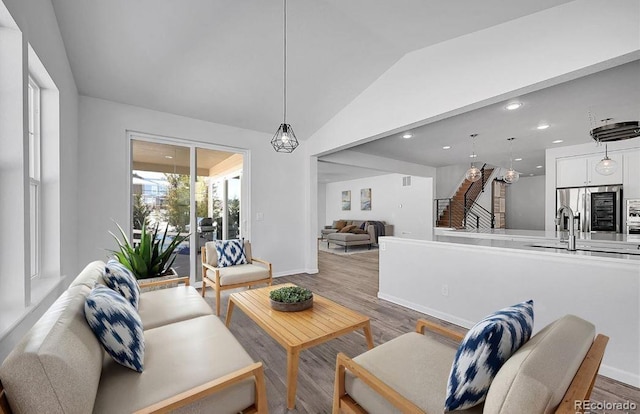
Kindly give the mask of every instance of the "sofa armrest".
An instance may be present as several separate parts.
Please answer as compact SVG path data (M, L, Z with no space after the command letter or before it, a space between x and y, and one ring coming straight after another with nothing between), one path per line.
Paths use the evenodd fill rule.
M215 393L220 390L233 385L249 377L255 377L256 387L256 397L255 408L257 413L267 413L268 409L266 397L266 392L263 368L262 363L258 362L197 387L191 389L147 407L135 412L135 414L163 413L172 411Z
M465 334L463 333L457 332L447 327L440 324L436 323L423 319L418 319L416 326L416 332L422 334L427 330L440 335L444 336L457 342L461 342L464 338Z
M393 236L394 234L394 225L389 224L385 224L384 226L385 230L385 236Z
M351 397L346 394L345 385L345 370L349 370L350 372L361 380L373 390L388 401L402 412L409 414L419 414L425 412L415 404L382 381L369 371L342 353L337 354L333 404L333 413L341 413L341 407L347 407L351 408L351 412L362 412L360 407Z
M270 277L272 277L272 266L271 262L267 261L263 259L252 257L252 262L256 262L260 263L264 265L268 268Z
M163 280L156 281L150 282L146 282L143 280L138 280L138 284L140 288L144 288L151 287L166 285L176 283L183 283L187 286L191 285L190 284L190 279L187 275L183 277L180 277Z
M322 228L327 229L335 229L331 226L333 225L326 225Z

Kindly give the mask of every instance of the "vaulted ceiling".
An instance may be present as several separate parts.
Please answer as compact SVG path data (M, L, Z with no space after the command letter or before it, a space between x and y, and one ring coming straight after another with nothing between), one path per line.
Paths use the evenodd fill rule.
M283 2L279 0L254 0L232 1L210 0L120 0L98 1L52 0L74 76L81 94L234 126L271 133L275 131L282 119ZM415 0L296 0L288 2L288 118L294 126L300 140L308 138L406 53L567 2L563 0L486 0L481 2L468 0L437 1Z

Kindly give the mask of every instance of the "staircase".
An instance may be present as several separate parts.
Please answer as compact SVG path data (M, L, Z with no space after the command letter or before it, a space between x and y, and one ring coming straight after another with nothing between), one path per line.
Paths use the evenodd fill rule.
M488 211L476 203L477 200L493 171L493 168L486 168L486 165L481 168L482 175L481 179L475 182L465 179L461 184L452 198L436 200L437 206L438 218L436 222L436 227L449 227L458 229L467 228L493 227L493 215Z

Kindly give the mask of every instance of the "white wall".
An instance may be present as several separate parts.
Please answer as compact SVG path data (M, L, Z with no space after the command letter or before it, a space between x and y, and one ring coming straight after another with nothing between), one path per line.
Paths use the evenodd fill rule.
M385 244L385 249L380 249L379 297L468 328L487 314L507 306L530 299L534 300L535 332L556 319L568 314L574 314L593 323L597 331L611 337L599 373L637 387L640 386L640 320L638 304L640 300L640 262L636 260L619 260L484 246L388 238L382 238L379 243Z
M380 176L326 184L326 219L325 224L329 225L335 220L342 219L373 220L384 221L394 226L394 235L401 237L431 238L433 229L432 214L433 205L432 201L433 197L432 178L411 176L411 186L402 187L402 174L389 174ZM360 210L360 191L365 188L371 188L371 210L367 211ZM351 190L351 210L345 212L341 208L342 191Z
M46 200L53 203L47 213L47 219L54 222L47 227L57 229L57 234L45 236L47 241L54 240L53 252L57 257L47 261L48 276L59 281L61 276L78 274L80 269L77 262L78 230L76 219L78 208L76 185L78 173L77 157L78 135L78 94L59 30L51 2L47 0L24 1L20 0L2 0L22 33L24 59L27 55L26 44L31 45L59 90L60 108L60 146L54 150L60 152L52 157L58 165L46 167L58 170L57 182L42 183L46 188L53 189L57 194L46 194ZM8 330L3 325L0 330L0 362L4 359L8 353L50 304L60 293L60 289L70 283L68 278L62 281L64 286L47 284L48 288L44 291L32 292L31 305L18 311L17 318ZM13 253L9 248L0 250L0 262L16 264L25 255ZM20 217L20 212L8 216L16 221L2 228L10 229L9 234L27 229ZM21 241L25 238L15 235L12 245L22 249ZM3 175L7 172L7 168L16 168L18 164L3 164ZM10 274L21 278L23 272ZM19 198L17 193L12 192L10 197ZM2 313L6 314L10 310L3 308ZM17 266L25 272L26 266ZM2 197L10 196L5 192ZM14 292L18 297L21 292ZM11 138L3 136L3 140Z
M317 235L319 238L321 234L320 231L325 225L327 219L326 216L326 189L327 183L318 183L317 196L318 213L317 230Z
M457 165L453 165L437 168L436 177L436 193L435 198L449 198L453 196L462 182L464 178L466 171L470 168L470 164L459 164Z
M82 96L80 100L80 137L79 156L81 173L78 184L79 202L82 207L78 219L78 225L81 230L82 242L78 249L79 263L85 263L97 259L105 259L107 255L106 249L114 248L114 242L108 232L115 229L112 219L121 224L129 223L127 192L127 130L245 149L250 149L250 220L248 229L255 255L273 262L274 276L316 270L305 268L304 235L305 218L304 209L304 178L300 172L305 170L303 152L290 154L276 153L270 145L271 135L116 103ZM255 221L257 213L263 213L263 220Z
M506 229L545 230L545 176L541 176L525 177L521 177L517 183L506 186Z

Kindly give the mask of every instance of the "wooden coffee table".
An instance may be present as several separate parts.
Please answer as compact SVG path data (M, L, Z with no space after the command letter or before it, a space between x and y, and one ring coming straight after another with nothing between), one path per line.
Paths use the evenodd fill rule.
M283 312L272 310L270 306L269 291L286 286L296 286L292 284L282 284L262 288L248 290L230 294L226 319L227 328L230 324L232 312L235 306L239 308L282 346L287 350L287 407L292 410L295 406L295 402L299 357L300 351L320 344L342 335L359 329L363 329L369 350L374 347L369 317L365 316L318 295L314 294L314 303L312 308L298 312Z

